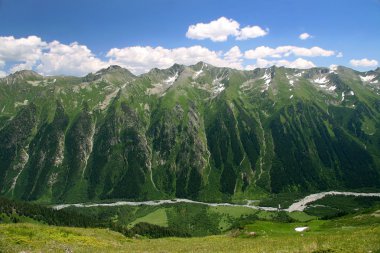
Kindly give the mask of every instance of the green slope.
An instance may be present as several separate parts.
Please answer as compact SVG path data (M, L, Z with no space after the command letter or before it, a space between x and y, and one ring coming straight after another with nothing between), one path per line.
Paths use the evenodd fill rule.
M79 202L106 199L155 199L176 197L215 201L265 197L268 193L311 192L334 189L380 188L380 118L379 72L362 73L342 67L336 69L316 68L305 70L272 67L247 71L218 68L202 62L192 66L175 65L165 70L154 69L137 77L116 65L82 77L43 77L31 71L17 72L0 80L0 193L8 197L43 202Z

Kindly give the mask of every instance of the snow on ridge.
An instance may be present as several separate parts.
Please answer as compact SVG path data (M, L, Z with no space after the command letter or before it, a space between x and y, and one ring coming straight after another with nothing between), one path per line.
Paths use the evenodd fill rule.
M194 73L193 78L194 79L198 78L203 72L203 68L205 65L206 64L202 64L202 66L200 70Z
M323 77L314 79L313 81L316 83L320 84L324 84L329 82L328 78L325 76Z
M299 81L299 77L301 77L301 76L303 72L303 71L297 74L291 75L286 74L286 78L288 79L290 85L293 86L294 86L295 82L298 82Z
M165 80L163 82L168 85L172 85L178 77L179 73L177 71L174 76L171 76L169 77Z
M330 65L329 70L330 70L329 73L332 73L337 74L336 70L337 71L338 70L338 66L333 64L334 65Z
M224 90L225 89L225 85L222 82L222 80L226 79L228 77L228 73L224 72L224 74L223 72L219 78L218 76L212 81L213 93L218 94ZM229 81L229 78L228 79Z
M262 89L262 92L267 91L269 88L269 86L272 80L271 75L271 74L266 71L268 70L266 70L262 78L260 79L263 79L265 82L266 87L265 87L263 91Z
M374 75L363 76L359 75L359 76L361 80L361 81L365 82L369 82L373 81L374 78L375 80L376 76Z
M214 91L215 93L219 93L223 91L225 88L225 86L221 83L220 82L219 87L218 85Z
M213 87L213 92L217 94L223 91L225 88L224 84L221 82L223 78L217 78L213 80L212 85L214 88Z
M265 84L268 85L269 85L271 81L271 77L270 73L265 72L264 77L263 75L262 79L265 80Z
M336 88L336 86L331 86L327 89L330 91L334 91Z

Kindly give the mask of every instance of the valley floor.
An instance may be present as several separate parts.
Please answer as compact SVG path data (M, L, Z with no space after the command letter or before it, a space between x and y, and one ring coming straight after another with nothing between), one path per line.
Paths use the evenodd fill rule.
M258 236L249 238L235 237L225 235L190 238L173 238L151 239L141 238L137 239L127 238L120 234L106 229L94 229L59 227L36 224L19 223L21 224L0 224L0 252L230 252L300 252L304 253L319 252L350 252L371 253L380 252L380 227L376 226L331 228L323 231L318 230L307 232L302 234L291 231L284 233L258 233Z

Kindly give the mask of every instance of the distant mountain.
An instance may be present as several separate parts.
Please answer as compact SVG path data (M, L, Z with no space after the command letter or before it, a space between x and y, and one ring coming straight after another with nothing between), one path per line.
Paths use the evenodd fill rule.
M273 67L244 71L226 68L220 68L201 62L192 66L174 65L166 70L154 69L138 77L116 65L82 77L43 77L32 71L19 71L0 80L0 194L12 198L45 202L73 202L116 198L135 199L153 199L181 197L204 200L222 200L248 198L262 193L307 192L335 189L357 189L367 187L380 188L380 71L358 72L345 67L327 68L314 68L306 70Z

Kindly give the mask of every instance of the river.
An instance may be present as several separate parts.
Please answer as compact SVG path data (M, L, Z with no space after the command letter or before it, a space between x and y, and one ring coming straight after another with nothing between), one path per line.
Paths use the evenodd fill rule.
M138 206L142 205L155 206L166 204L188 203L205 205L210 206L220 206L241 207L245 207L258 210L271 211L278 211L278 208L270 207L265 207L253 205L253 201L248 199L247 204L216 203L212 203L189 200L190 199L175 199L171 200L164 200L142 201L138 202L126 201L120 201L109 203L86 203L66 204L62 204L53 206L54 209L58 210L70 207L86 208L93 207L101 207L124 206ZM311 194L295 202L285 209L280 210L290 212L299 211L303 211L307 206L309 204L326 196L331 195L356 196L367 197L380 197L380 193L366 193L346 192L331 191L327 192L323 192L319 193Z

